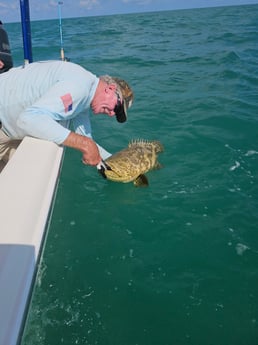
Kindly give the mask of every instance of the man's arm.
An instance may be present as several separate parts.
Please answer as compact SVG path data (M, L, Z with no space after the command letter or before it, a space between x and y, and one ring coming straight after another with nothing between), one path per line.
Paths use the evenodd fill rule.
M91 125L90 121L89 112L88 111L84 111L74 118L73 117L72 121L75 131L75 133L91 138L92 138L91 131ZM99 150L99 152L103 160L104 160L111 156L111 153L110 153L97 143L96 143Z
M74 148L81 151L83 155L83 162L86 164L95 166L101 162L101 157L98 148L96 144L92 139L73 132L70 132L70 133L66 139L63 143L63 145L69 147Z

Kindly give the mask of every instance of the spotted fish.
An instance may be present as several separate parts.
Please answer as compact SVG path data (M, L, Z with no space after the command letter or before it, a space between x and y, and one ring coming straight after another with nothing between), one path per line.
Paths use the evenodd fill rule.
M106 178L113 181L126 183L133 182L135 186L148 186L148 180L144 174L151 170L161 168L160 164L157 160L158 154L164 150L163 145L158 141L134 140L129 143L128 147L114 154L105 160L105 162L108 167L104 172Z

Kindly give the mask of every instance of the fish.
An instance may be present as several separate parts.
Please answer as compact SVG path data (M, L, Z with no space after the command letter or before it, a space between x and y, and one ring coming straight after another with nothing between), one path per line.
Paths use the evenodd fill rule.
M108 168L103 171L102 169L102 174L106 179L117 182L127 183L132 182L137 187L141 187L149 185L148 179L145 174L149 171L155 169L159 169L163 166L158 162L158 154L164 151L164 148L160 141L151 141L140 139L130 141L127 147L107 158L104 162Z

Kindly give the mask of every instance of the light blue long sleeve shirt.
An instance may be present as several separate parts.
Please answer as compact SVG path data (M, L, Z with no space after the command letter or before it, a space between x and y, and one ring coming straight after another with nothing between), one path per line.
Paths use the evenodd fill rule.
M60 61L45 61L32 63L25 66L14 68L0 76L0 118L4 130L9 137L16 139L21 139L26 136L30 136L51 141L59 144L63 143L71 131L59 122L72 119L75 130L77 133L91 137L91 128L89 114L90 105L96 90L99 80L95 75L80 66L73 63Z

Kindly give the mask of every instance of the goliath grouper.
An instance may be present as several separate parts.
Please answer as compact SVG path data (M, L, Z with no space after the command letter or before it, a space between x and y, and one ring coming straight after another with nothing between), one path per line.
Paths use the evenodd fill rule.
M148 179L144 174L153 169L157 169L162 168L160 164L157 160L158 154L164 150L162 144L158 141L135 140L129 143L128 147L114 154L105 160L104 162L107 168L108 169L103 170L99 170L102 176L108 179L113 181L127 183L132 181L135 186L148 186Z

